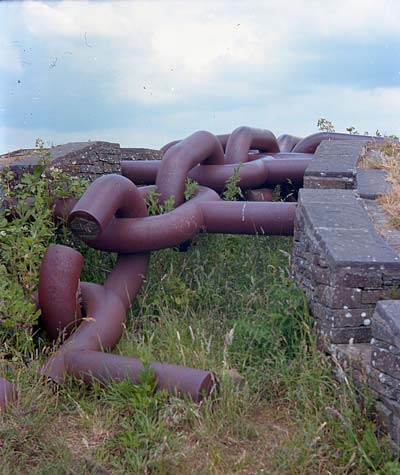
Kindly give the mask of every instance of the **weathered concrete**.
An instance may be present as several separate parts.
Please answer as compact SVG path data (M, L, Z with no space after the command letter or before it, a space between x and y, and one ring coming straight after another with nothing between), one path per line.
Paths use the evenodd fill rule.
M7 167L16 173L17 177L23 173L32 170L44 159L49 162L49 165L61 169L69 174L86 178L93 180L104 174L111 173L118 173L120 170L120 164L121 160L139 160L160 159L162 155L160 151L156 150L140 148L121 148L119 144L114 143L95 141L97 142L81 142L69 143L46 149L40 150L19 150L0 156L0 170Z
M363 140L354 142L323 142L318 149L315 158L306 171L304 185L306 189L300 191L295 228L292 266L293 274L308 296L315 319L315 326L321 346L332 354L338 364L338 376L343 379L351 376L357 386L368 385L376 397L376 418L391 437L396 447L400 442L400 300L386 300L400 297L400 231L390 226L389 219L375 199L390 191L390 185L386 180L386 173L381 170L369 170L356 167L367 143Z
M320 189L327 188L353 189L356 181L356 167L361 151L367 142L364 138L359 140L347 140L323 141L318 148L312 162L306 171L304 179L304 188L316 188Z
M356 174L357 178L357 186L358 192L361 198L365 199L374 200L383 195L388 194L391 190L391 184L387 180L387 175L386 171L378 169L371 169L357 168Z

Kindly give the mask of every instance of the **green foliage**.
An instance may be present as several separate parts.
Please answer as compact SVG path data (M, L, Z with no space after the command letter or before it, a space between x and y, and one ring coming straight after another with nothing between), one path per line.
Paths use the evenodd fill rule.
M320 131L333 132L335 132L335 128L332 123L332 122L324 118L320 118L317 122L317 126Z
M358 135L359 133L358 131L355 127L351 126L349 127L347 127L346 130L350 135Z
M172 211L175 207L175 199L173 195L162 203L161 205L160 202L161 195L155 186L147 195L144 199L148 209L149 216L164 214ZM186 202L193 197L197 191L199 186L197 182L187 177L185 184L184 196Z
M233 173L226 182L224 191L222 196L224 200L229 201L234 201L244 197L238 184L240 181L240 170L243 164L241 163L235 167Z
M324 118L320 118L317 122L317 126L320 131L335 132L335 128L331 121ZM388 135L384 134L377 128L374 135L378 137L384 137L390 139L396 140L400 140L399 136L394 134ZM346 132L352 135L358 135L359 131L353 126L349 126L351 127L346 127ZM369 135L369 131L365 131L363 135Z
M148 210L150 216L163 214L172 211L174 208L174 204L175 200L174 196L172 196L166 200L162 205L160 202L161 194L157 192L156 186L147 194L145 200Z
M17 345L9 377L19 384L20 402L0 417L0 451L4 473L133 473L260 473L283 474L330 473L400 475L399 464L389 452L387 441L381 438L369 418L371 411L370 396L355 390L349 382L337 382L332 371L343 373L338 362L317 351L307 301L290 277L291 239L265 236L202 235L187 254L167 249L153 254L146 281L129 314L125 334L115 351L146 361L155 360L213 370L219 377L220 387L213 397L198 405L186 399L157 392L154 373L147 364L138 384L126 381L88 388L74 380L56 390L42 381L37 374L43 360L42 354L32 354L26 366L26 350L32 350L32 329L37 317L27 299L35 289L41 257L47 245L57 241L71 243L85 255L85 264L81 279L102 282L114 265L115 256L95 251L77 243L66 230L55 235L51 217L51 197L57 191L44 170L37 176L24 178L25 186L12 191L12 175L3 179L6 192L36 198L31 207L18 204L16 218L10 222L4 214L0 222L3 264L0 268L1 326L2 344ZM238 198L239 170L231 181L228 199ZM160 213L155 189L147 204L154 214ZM232 369L239 373L243 382L238 386L231 375ZM60 178L60 188L68 193L68 178ZM188 183L186 200L195 192L195 184ZM273 416L263 415L267 406Z
M199 188L198 182L188 177L187 178L185 184L185 191L184 193L185 201L188 201L195 195Z
M81 193L85 185L81 180L72 178L59 170L49 168L44 151L42 158L32 173L24 174L18 182L12 171L3 171L0 175L0 185L3 189L9 205L8 209L0 209L0 242L2 258L0 268L0 343L7 352L20 352L25 353L33 350L32 334L39 315L35 310L35 305L33 295L36 289L41 261L47 247L56 240L55 227L52 217L52 203L56 197L71 197Z

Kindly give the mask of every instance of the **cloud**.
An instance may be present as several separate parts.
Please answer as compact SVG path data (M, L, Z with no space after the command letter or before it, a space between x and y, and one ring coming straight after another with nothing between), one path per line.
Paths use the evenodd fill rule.
M400 30L396 21L400 14L400 3L392 1L353 0L328 2L310 0L250 1L248 2L138 2L81 2L75 1L10 3L5 7L0 3L0 14L5 13L5 27L0 34L0 44L8 45L0 51L0 69L3 73L0 82L0 121L11 144L18 130L21 141L30 141L41 130L52 140L68 139L74 134L80 137L90 137L97 131L133 146L133 140L158 146L172 138L185 135L199 127L222 133L243 124L272 128L275 132L311 133L318 118L324 116L340 124L360 127L387 127L388 133L398 130L400 65L397 52L400 45Z

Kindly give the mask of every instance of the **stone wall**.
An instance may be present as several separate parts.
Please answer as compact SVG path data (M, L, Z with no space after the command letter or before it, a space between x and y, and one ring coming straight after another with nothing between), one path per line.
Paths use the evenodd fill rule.
M400 231L390 226L387 216L376 202L376 198L391 190L384 171L362 169L357 166L366 144L365 140L351 142L331 141L322 142L305 174L304 189L300 190L296 218L292 265L293 276L306 293L315 319L315 327L321 347L332 353L341 364L345 373L351 374L357 385L368 384L376 398L377 417L396 445L400 442L400 300L392 300L400 298Z
M0 170L5 167L8 167L19 175L26 171L32 170L38 164L39 160L45 158L50 161L50 165L61 169L74 176L80 176L93 180L104 174L111 173L119 173L121 160L136 160L161 159L162 155L160 151L156 150L141 148L121 148L119 144L114 143L95 141L97 142L83 142L69 143L48 149L38 150L20 150L0 156Z

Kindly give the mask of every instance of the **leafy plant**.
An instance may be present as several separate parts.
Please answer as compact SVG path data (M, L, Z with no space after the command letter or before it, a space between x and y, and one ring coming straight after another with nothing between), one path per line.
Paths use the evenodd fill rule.
M163 214L172 211L174 208L174 204L175 200L174 196L172 196L166 200L162 205L160 202L161 194L157 192L156 186L147 194L145 200L148 210L150 216Z
M358 130L355 127L351 126L349 127L347 127L346 130L350 135L355 135L359 134Z
M335 128L332 123L332 122L324 118L320 118L317 122L317 127L318 127L320 131L333 132L335 132Z
M234 201L240 199L238 198L243 198L243 194L238 184L240 181L240 170L243 164L241 163L235 167L232 174L226 182L224 191L222 196L224 200L229 201Z
M0 185L3 190L9 206L0 210L0 242L2 259L0 269L0 341L6 351L27 353L33 349L32 334L40 313L35 310L34 293L36 289L40 264L46 248L56 241L56 229L53 219L52 205L56 197L71 197L82 193L87 182L69 176L60 170L49 167L47 152L40 149L41 156L38 164L31 173L25 173L19 180L11 170L3 170L0 174ZM38 139L37 143L42 146L42 142Z
M187 177L185 184L185 191L184 193L185 201L189 201L196 193L199 188L199 186L198 182L194 180L189 177Z

